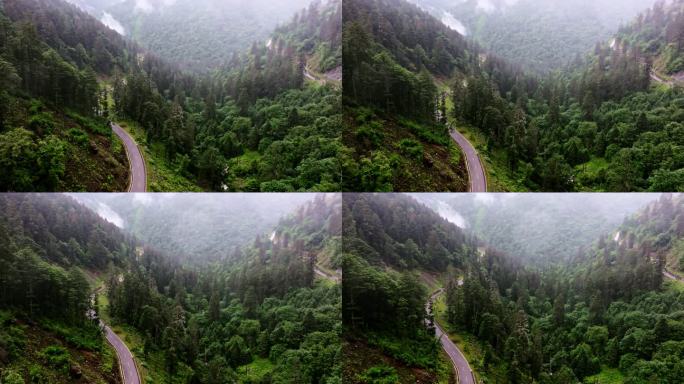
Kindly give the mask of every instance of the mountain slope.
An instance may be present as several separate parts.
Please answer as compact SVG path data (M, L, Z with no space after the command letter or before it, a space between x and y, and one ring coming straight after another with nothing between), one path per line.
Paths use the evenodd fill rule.
M168 382L222 382L252 383L267 380L302 383L336 382L340 369L340 322L341 300L339 278L316 278L317 268L334 269L341 227L339 195L320 196L280 223L271 239L262 241L258 235L253 245L237 248L230 260L184 268L171 257L139 241L67 195L0 195L0 293L0 362L0 377L5 381L93 382L98 381L118 382L116 361L106 344L94 310L124 339L138 366L143 381Z
M158 198L152 198L139 195L86 195L80 194L73 196L107 219L151 246L179 258L182 262L197 265L208 262L228 259L235 249L243 247L252 241L257 234L263 234L271 230L277 224L281 217L290 213L302 204L312 199L314 195L298 194L279 197L271 194L272 199L265 199L259 195L242 194L228 195L209 195L199 199L192 195L176 194L168 194Z
M166 164L173 174L185 177L208 190L267 192L339 190L338 154L341 150L338 126L341 118L339 107L340 91L336 80L314 81L307 80L305 75L341 66L339 55L341 1L332 1L317 3L274 32L271 45L254 43L242 56L237 56L223 69L210 76L184 78L178 82L179 73L158 68L157 62L146 62L143 69L114 79L113 90L117 118L136 121L133 128L155 162ZM153 191L174 189L173 180L161 180L152 186ZM150 76L156 75L161 78L150 83Z
M345 144L355 150L353 162L346 171L346 190L387 191L465 191L468 187L464 157L449 135L450 122L446 115L452 101L447 98L448 78L455 73L491 78L503 93L510 91L520 74L518 70L492 56L484 56L480 49L430 15L404 0L354 0L345 8L344 59L344 103L346 118L343 137Z
M676 191L683 188L678 135L681 110L681 90L676 87L663 87L652 81L651 64L653 57L641 44L625 43L616 40L614 44L598 44L584 62L559 74L552 75L531 87L517 87L508 95L491 90L495 83L474 77L456 78L452 86L455 119L476 127L482 135L486 153L499 155L515 177L517 186L533 190L552 191ZM664 44L667 24L652 11L644 20L660 20L650 24L658 44ZM677 2L670 9L676 14Z
M586 0L566 1L548 0L472 1L415 0L415 2L429 9L437 18L453 19L462 24L461 31L469 37L481 44L483 48L511 62L519 63L528 70L544 73L564 68L579 56L583 56L592 49L596 42L608 40L620 26L636 17L638 13L653 5L654 0L632 0L618 2L607 0L590 1Z
M414 198L424 203L444 217L457 224L489 245L527 264L534 265L562 264L576 256L581 247L586 249L600 236L612 230L640 208L656 199L658 195L646 194L628 194L620 195L612 194L582 195L582 205L576 204L576 196L569 194L565 195L525 194L462 197L437 194L415 194ZM548 242L551 237L554 241Z
M64 3L27 0L17 1L3 1L0 10L0 27L4 37L0 42L1 91L0 102L0 161L6 170L0 178L0 189L18 191L88 190L95 191L108 191L125 190L127 181L127 159L121 143L112 135L107 123L102 91L98 83L98 76L108 75L116 65L126 65L129 48L114 32L108 30L87 15Z
M476 240L465 236L461 230L412 198L401 194L344 194L343 215L343 260L344 282L343 287L344 351L347 361L343 376L344 382L361 383L373 379L407 383L423 382L432 383L450 378L452 367L447 358L440 354L440 348L435 341L435 330L427 321L426 303L429 295L428 289L436 289L439 284L436 277L458 268L465 270L478 256Z

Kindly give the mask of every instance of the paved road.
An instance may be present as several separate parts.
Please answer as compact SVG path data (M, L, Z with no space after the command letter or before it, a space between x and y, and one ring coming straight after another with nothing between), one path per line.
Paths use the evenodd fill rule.
M436 331L436 337L439 339L443 349L448 354L457 373L458 377L458 384L476 384L472 370L467 360L463 354L444 331L439 324L435 320L434 324ZM440 289L430 297L428 305L430 308L436 298L443 293L443 289Z
M99 322L100 326L105 332L106 339L115 350L119 362L120 374L123 380L123 384L140 384L140 377L132 355L130 351L123 341L100 319ZM91 320L98 319L98 315L94 309L96 305L97 296L105 286L99 286L91 295L91 300L92 308L86 312L86 316Z
M130 175L128 192L146 192L147 184L147 178L144 160L141 152L138 146L134 140L125 130L115 123L111 123L112 131L121 139L124 144L129 161L130 171Z
M108 342L113 346L116 351L124 384L140 384L140 380L136 365L131 352L122 340L107 326L103 324Z
M666 81L661 78L653 71L651 71L650 74L650 78L655 81L659 83L669 85L667 86L672 86L673 84L674 83L670 81Z
M663 270L663 274L666 278L684 283L684 278L681 278L677 276L666 270Z
M316 75L307 67L305 67L303 73L304 77L310 81L314 81L322 85L328 83L334 84L342 81L342 71L341 67L335 68L334 70L324 73L320 76Z
M340 278L338 275L327 273L328 272L322 270L317 267L314 267L314 270L315 274L325 279L328 279L338 283L340 282Z
M461 148L465 154L470 182L470 188L469 192L487 192L487 182L485 172L480 158L477 152L470 142L460 133L455 129L451 129L450 134L452 138Z

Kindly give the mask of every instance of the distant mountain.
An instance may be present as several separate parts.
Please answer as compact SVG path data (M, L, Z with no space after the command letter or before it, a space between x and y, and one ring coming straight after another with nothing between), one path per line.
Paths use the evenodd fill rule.
M262 194L208 195L199 200L194 195L176 194L164 194L154 198L144 195L119 195L97 194L87 195L79 194L74 197L90 207L100 215L154 247L174 255L185 262L195 264L227 259L233 254L235 249L247 245L258 235L264 235L270 232L282 218L294 211L297 207L314 198L312 194L292 194L276 199L264 199Z
M243 1L239 0L69 0L92 14L114 30L133 39L144 47L171 61L189 69L204 71L223 65L231 59L233 55L243 52L254 42L259 42L264 44L276 26L287 21L296 13L309 4L311 0L270 1L266 0Z
M508 60L518 63L531 70L539 72L547 72L564 67L578 55L586 55L596 42L608 40L622 24L628 23L638 14L654 4L656 0L628 0L624 1L602 0L577 0L573 1L555 0L412 0L441 20L447 25L479 42L486 50Z
M581 248L587 249L599 236L616 228L624 219L654 200L659 196L651 194L610 194L582 195L582 204L577 204L578 196L571 194L556 195L544 194L508 194L456 196L437 194L414 194L416 198L436 211L443 217L459 225L493 247L528 264L541 265L564 263L577 255Z

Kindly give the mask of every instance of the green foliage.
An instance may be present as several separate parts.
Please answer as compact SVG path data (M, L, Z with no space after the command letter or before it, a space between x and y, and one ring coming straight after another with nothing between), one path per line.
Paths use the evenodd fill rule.
M414 140L410 139L405 139L399 142L399 146L400 150L407 154L409 156L413 157L415 160L420 161L423 159L423 149L422 145L418 142Z
M43 349L40 354L47 364L53 368L60 371L65 372L68 370L70 362L70 357L69 353L65 348L58 346L49 346Z
M393 367L387 366L375 366L366 370L366 371L359 375L358 379L362 382L370 384L393 384L399 381L399 378L396 371Z

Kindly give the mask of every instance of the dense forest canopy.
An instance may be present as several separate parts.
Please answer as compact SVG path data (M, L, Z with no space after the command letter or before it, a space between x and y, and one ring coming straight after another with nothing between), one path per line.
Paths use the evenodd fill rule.
M534 266L517 256L510 256L471 236L430 209L407 196L349 195L349 202L344 214L345 252L345 277L350 282L343 287L345 350L351 361L344 377L354 383L367 382L368 376L398 382L437 382L442 377L439 352L429 320L431 313L439 324L458 340L478 378L487 382L510 383L558 383L601 382L608 377L623 383L678 382L682 367L682 297L681 240L684 235L684 202L681 195L651 196L649 203L609 230L604 230L589 245L562 262L551 265ZM480 211L489 209L491 217L499 214L504 220L511 215L498 204L482 205ZM447 297L427 306L428 291L442 287ZM566 243L559 232L549 231L546 241L562 247ZM444 264L417 263L413 260L429 260L437 252ZM521 203L518 212L529 208L524 199L512 196L508 204ZM571 195L576 207L592 196ZM453 195L452 200L462 199L467 206L472 198ZM622 201L633 208L637 202ZM414 238L431 239L423 244Z
M86 314L97 310L102 318L140 340L134 351L145 367L144 375L159 382L222 383L226 382L319 383L339 383L341 317L340 287L334 278L316 278L319 267L329 271L334 277L341 231L340 195L319 195L295 209L272 227L273 232L254 235L251 244L231 249L232 259L184 267L173 256L142 242L69 196L61 195L7 194L0 197L0 245L0 348L2 359L0 374L4 382L10 377L30 378L42 377L49 382L68 382L70 368L85 362L79 356L82 351L99 356L112 356L96 320ZM42 345L42 352L32 350L35 338L42 335L55 345ZM108 367L94 367L100 375L116 375L116 359ZM37 361L27 360L21 356L34 353ZM277 196L262 195L262 199L278 200Z
M121 143L111 132L108 121L117 121L132 134L143 150L149 175L148 189L155 191L195 190L246 191L320 191L339 190L341 145L339 128L341 121L339 75L341 64L341 0L317 1L297 13L287 22L269 31L270 42L251 40L251 48L233 54L226 64L211 74L193 75L180 70L177 63L163 60L107 27L90 15L65 1L9 0L2 3L3 39L0 43L3 88L0 94L0 160L10 170L0 178L2 189L15 191L32 190L105 191L124 190L127 177L126 154Z
M680 130L682 119L680 73L683 5L681 1L658 2L617 32L613 40L595 41L595 47L562 72L543 75L532 74L518 61L501 59L496 52L488 52L415 5L403 0L354 0L345 11L344 53L345 57L344 99L346 118L343 137L345 144L355 149L354 162L345 168L345 190L431 190L437 185L443 190L458 189L458 181L439 166L451 163L452 173L462 155L456 151L456 159L437 159L435 154L454 147L448 128L466 131L475 139L480 156L485 158L491 184L502 190L565 191L675 191L683 188Z

